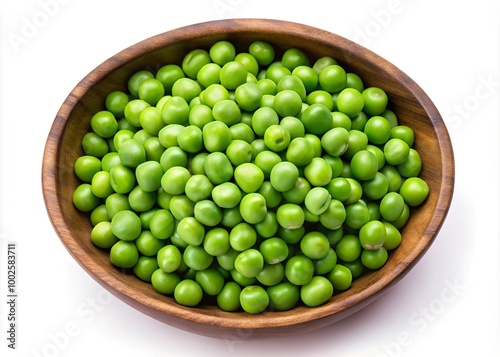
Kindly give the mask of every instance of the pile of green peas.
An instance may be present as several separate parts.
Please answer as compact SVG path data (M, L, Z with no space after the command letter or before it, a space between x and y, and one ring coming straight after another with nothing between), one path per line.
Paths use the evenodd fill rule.
M353 280L365 272L381 268L402 240L401 230L409 219L411 208L423 204L429 193L429 186L419 176L422 165L420 155L413 147L415 136L410 127L399 124L395 113L389 109L387 94L378 87L366 87L358 75L347 71L328 55L312 61L300 48L289 48L279 56L272 43L258 40L249 45L246 52L238 52L230 41L218 41L208 48L193 49L183 57L182 63L165 65L156 71L140 70L128 78L127 91L114 90L103 99L103 109L92 116L90 126L81 143L83 154L75 161L74 170L81 183L74 192L73 201L77 209L89 213L92 225L91 240L95 246L109 251L111 263L120 269L129 269L140 279L150 283L158 293L173 296L180 305L217 304L223 311L245 311L251 314L289 310L300 304L312 307L324 304L337 292L349 289Z

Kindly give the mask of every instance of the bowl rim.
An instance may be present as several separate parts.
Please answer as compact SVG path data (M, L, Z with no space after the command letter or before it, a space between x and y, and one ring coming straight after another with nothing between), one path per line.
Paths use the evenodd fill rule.
M328 31L300 23L273 19L240 18L238 19L216 20L197 23L170 30L143 40L121 51L103 62L90 72L77 84L64 101L55 118L48 135L42 162L42 183L43 195L48 215L58 236L73 258L100 284L124 301L153 317L152 311L159 311L178 319L190 321L196 324L209 325L232 329L271 329L283 326L298 325L337 314L339 319L354 313L373 301L404 277L422 257L434 241L445 219L452 201L454 186L454 161L451 140L445 125L437 109L427 95L413 80L391 63L364 47L343 37ZM144 55L170 45L180 40L185 41L214 34L214 28L221 30L223 34L233 34L251 32L258 32L262 27L268 32L298 36L306 40L313 40L326 46L334 40L346 51L346 55L366 56L373 59L387 72L396 74L420 104L424 107L438 134L439 147L444 148L450 156L446 160L442 160L442 180L438 194L437 211L428 223L422 242L418 246L405 260L382 281L376 281L367 288L351 296L340 305L328 303L313 309L307 308L299 310L297 314L282 314L275 311L272 319L249 319L238 313L229 313L222 316L206 313L208 309L196 309L173 305L160 306L146 294L137 293L131 298L124 283L110 278L105 268L95 264L90 267L82 262L91 259L90 253L75 248L71 229L65 221L61 204L51 196L58 188L57 168L50 163L57 162L61 140L60 134L65 130L71 111L86 94L109 73L132 61L138 54Z

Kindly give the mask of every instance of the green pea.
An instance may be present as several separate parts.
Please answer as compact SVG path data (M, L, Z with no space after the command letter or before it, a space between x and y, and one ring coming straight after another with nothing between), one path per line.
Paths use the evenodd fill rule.
M160 239L166 239L171 236L174 231L175 226L174 222L174 218L171 213L171 212L165 209L160 209L155 212L151 218L149 225L151 233L155 238Z
M293 164L297 166L304 166L310 163L315 156L315 151L313 146L310 141L303 137L297 137L291 141L287 149L286 154L286 160Z
M210 227L218 225L222 219L222 212L220 208L211 200L201 200L196 203L194 209L194 215L195 219L203 225Z
M195 203L209 198L211 196L214 186L206 176L198 174L190 176L186 182L185 187L185 193L188 198Z
M195 280L201 287L204 293L210 296L214 296L218 295L224 286L224 278L220 272L216 269L212 268L209 268L204 270L196 272L195 276Z
M403 212L405 202L404 198L401 194L394 192L390 192L381 199L380 206L380 212L383 218L389 221L393 221L399 218Z
M368 144L368 140L367 135L363 132L352 128L349 132L348 146L347 150L343 154L345 158L350 159L354 156L354 154L361 150L365 150Z
M170 93L171 95L171 90L174 83L179 79L185 77L185 74L181 67L175 64L168 64L163 66L158 70L156 74L156 78L162 83L165 89L165 93Z
M362 182L363 194L367 197L373 200L377 200L380 199L387 194L389 187L389 182L386 176L379 172L377 172L373 179L364 181Z
M99 159L101 158L109 152L109 147L107 141L103 138L92 132L88 132L90 133L85 134L82 140L81 145L83 150L86 155L93 156Z
M345 221L346 225L354 229L360 229L364 225L370 220L370 212L367 205L364 201L360 200L357 202L353 203L346 206L346 217Z
M120 268L125 268L123 269L132 268L136 264L139 258L139 254L136 245L132 242L128 241L120 240L113 245L110 250L110 260L112 264Z
M342 202L335 199L331 199L330 203L326 211L320 214L319 217L321 224L325 227L331 229L336 229L340 227L344 222L346 218L346 210Z
M189 162L189 166L191 170L192 174L196 174L205 175L204 163L208 154L207 152L200 152L192 157ZM177 165L187 167L187 163L186 165Z
M161 269L157 269L151 276L151 282L154 289L159 292L166 295L170 295L174 293L176 286L182 281L178 274L174 273L164 273Z
M386 165L380 169L380 171L388 180L389 186L388 188L388 192L398 192L400 188L403 181L401 176L399 172L396 167L390 165Z
M392 224L388 222L383 222L384 225L386 230L386 238L384 243L383 246L386 250L393 250L399 246L401 242L402 237L400 231Z
M363 90L362 94L364 98L365 105L363 109L366 114L372 116L376 116L382 114L386 108L388 102L388 98L386 92L380 88L376 87L370 87Z
M249 144L254 141L255 137L255 134L252 129L251 124L251 122L249 126L248 124L243 122L243 118L247 116L242 113L242 122L235 124L230 127L229 126L231 137L233 141L237 140L241 140L246 142ZM251 119L251 114L250 116L250 121Z
M222 153L218 152L214 152L209 154L206 158L204 162L204 168L206 176L208 177L213 184L220 184L229 181L233 176L234 171L230 161L227 156Z
M273 45L265 41L259 40L251 43L248 49L249 53L256 59L259 65L266 66L272 63L275 57L275 53Z
M118 128L118 124L112 112L106 111L100 111L92 116L90 123L93 131L98 135L103 138L108 138L113 136L117 132Z
M312 231L305 234L301 240L300 245L301 250L304 255L311 259L321 259L326 257L330 248L330 244L327 237L323 233L316 231Z
M99 171L94 175L92 179L91 184L92 193L96 196L100 198L105 198L115 192L114 191L110 182L110 176L109 172L105 171Z
M297 168L293 163L284 161L276 164L272 169L270 175L270 181L272 185L277 191L282 192L286 191L292 188L295 184L299 176L299 172Z
M316 135L321 135L332 129L332 115L330 110L324 105L320 103L314 103L306 108L301 115L300 119L304 125L306 132Z
M182 125L188 122L190 109L188 102L182 97L178 96L172 96L163 106L161 111L161 115L163 120L166 124L180 124Z
M131 210L131 209L127 195L116 193L114 193L106 198L105 203L107 212L108 212L109 219L112 219L117 212L124 210Z
M300 298L299 288L295 285L289 282L283 282L269 287L265 290L267 291L272 309L278 311L286 311L294 308L297 304Z
M301 206L295 204L287 203L278 207L278 209L276 213L278 222L281 227L288 229L298 229L303 225L305 220L305 216L304 211Z
M326 211L330 204L332 197L327 189L322 187L313 187L307 194L304 201L306 207L312 214L319 215Z
M364 89L364 84L362 78L358 75L354 73L347 73L346 76L347 76L347 80L346 87L349 88L353 88L357 90L358 92L362 93Z
M163 247L158 251L157 256L157 262L159 267L163 272L167 273L171 273L177 271L181 265L182 259L182 254L179 249L175 245L170 244Z
M321 141L322 148L330 155L336 157L341 155L347 150L349 141L349 131L342 127L337 127L329 130L322 136Z
M290 134L286 128L282 126L277 124L273 124L267 128L264 134L264 141L267 147L271 150L275 152L279 152L287 148L290 142L291 138Z
M185 249L183 255L183 260L186 265L190 268L197 270L203 270L208 268L212 263L214 258L204 250L202 246L188 245Z
M333 285L335 291L340 291L347 290L351 286L353 278L351 271L345 266L341 264L336 264L334 268L328 273L327 277Z
M398 165L397 168L398 172L400 173L402 177L417 177L420 173L422 166L422 162L419 153L414 149L410 147L408 157L406 161Z
M171 212L175 219L179 221L185 217L192 217L194 214L194 207L195 203L189 199L186 195L177 195L171 197L169 207L170 212Z
M338 258L345 262L352 262L361 256L362 247L358 237L350 234L345 234L342 238L337 244L335 250Z
M385 225L381 222L377 220L372 220L361 227L359 234L360 243L364 249L375 250L383 246L387 237L387 233Z
M115 118L119 118L123 117L124 113L124 109L129 100L127 93L116 90L118 91L113 91L108 94L105 99L105 104L106 110L110 111L115 117Z
M203 243L203 247L210 255L215 256L219 256L223 254L227 253L230 247L229 234L227 230L223 228L217 227L211 229L206 232Z
M252 192L254 193L249 193L242 197L240 204L240 211L241 215L245 222L252 224L256 224L264 220L266 216L267 212L266 202L264 197L260 193Z
M136 169L136 174L137 182L139 186L142 190L146 192L150 192L158 190L161 186L161 179L163 175L163 170L159 162L153 161L148 161L138 165Z
M404 125L398 125L394 126L391 126L391 133L390 137L393 138L398 138L404 141L408 144L409 147L412 147L415 139L413 130L409 127Z
M265 78L271 79L271 80L277 84L279 83L280 79L284 77L284 76L291 75L291 71L287 68L284 66L282 66L280 62L275 62L275 63L268 67L265 73Z
M326 160L320 157L314 157L308 165L305 166L304 171L305 178L314 186L325 186L331 181L332 177L332 171L330 166Z
M244 64L240 62L236 61L230 61L222 66L220 73L220 83L226 88L230 90L234 90L240 85L245 83L247 77L248 71Z
M99 223L103 221L109 221L109 215L106 207L105 204L99 204L98 206L91 211L90 216L91 223L93 227L94 227Z
M285 276L287 280L294 284L299 286L304 285L311 281L314 275L314 265L311 259L305 256L300 255L296 255L291 257L286 261L285 266Z
M298 77L302 82L307 93L311 92L317 88L319 80L318 74L308 65L297 65L292 71L292 75Z
M224 182L214 187L212 191L212 198L217 205L222 208L231 208L235 207L240 203L242 195L240 188L235 184L231 182Z
M410 177L403 182L399 191L400 194L406 204L412 207L417 206L421 204L425 201L429 194L429 187L427 183L422 179L418 177Z
M326 256L315 261L315 274L318 275L324 275L330 272L335 266L337 262L337 256L334 249L330 247L328 251Z
M319 84L321 88L331 93L341 92L340 91L345 88L347 80L346 72L342 67L336 64L332 64L324 67L319 74Z
M195 79L200 69L206 64L212 62L209 54L207 50L201 49L194 49L187 53L184 57L182 63L182 69L187 76L192 79Z
M255 83L248 82L240 85L236 88L235 93L235 99L241 109L250 112L255 110L259 108L262 98L263 94L261 88Z
M407 160L410 153L410 148L406 142L400 139L396 138L392 138L387 141L383 148L384 153L386 162L392 165L398 165L403 163Z
M189 114L188 119L189 124L199 127L201 129L203 129L205 125L215 120L214 119L211 108L204 104L198 104L198 105L193 106Z
M351 185L347 179L342 177L335 177L327 184L326 188L330 194L332 199L338 200L342 202L347 200L350 196L351 192Z
M230 272L232 276L234 269L234 262L236 258L240 252L235 250L231 248L229 248L229 250L225 253L221 254L217 256L217 262L220 266L222 268Z
M302 302L306 305L310 307L316 307L321 305L325 303L332 297L333 293L333 287L330 281L326 277L320 276L314 276L311 281L301 287L300 294Z
M267 208L274 208L278 206L281 202L282 200L282 193L276 190L269 181L264 181L257 192L262 195L265 199Z
M373 116L365 123L364 131L368 138L370 142L376 145L381 145L386 143L391 136L391 126L389 122L384 117L380 116Z
M203 291L199 284L194 281L190 279L184 279L178 283L175 287L174 292L174 297L177 303L181 305L192 307L197 306L201 301L203 297Z
M256 243L257 239L257 234L252 226L245 222L241 222L232 228L229 234L229 243L233 249L240 252L250 248Z
M234 178L237 184L243 192L247 193L256 192L260 187L264 181L264 174L260 168L256 165L252 163L243 163L235 168L234 173Z
M388 256L388 251L383 247L373 250L363 249L361 256L361 260L364 266L371 270L380 269L387 262Z
M278 115L272 108L266 107L261 107L254 112L252 118L252 128L256 134L260 136L264 136L266 129L272 125L276 125L279 124L279 119Z
M243 277L248 278L255 278L262 270L264 266L264 260L262 254L256 249L251 248L243 251L238 254L234 263L236 269Z
M130 210L122 210L114 215L111 221L111 227L113 234L117 237L122 240L129 241L135 240L141 233L142 227L141 221L138 215L134 212Z
M232 281L227 281L220 292L217 296L217 303L220 309L224 311L230 311L230 312L239 310L241 307L240 300L239 300L241 292L241 288L236 282Z
M374 178L378 170L378 163L377 159L373 153L367 150L360 150L354 154L351 160L350 165L351 171L354 177L358 179L363 181L370 180Z
M244 311L250 314L258 314L264 311L268 307L269 303L269 297L266 292L261 286L255 285L251 285L243 288L240 294L240 304Z
M151 232L147 230L143 230L135 242L137 247L140 254L147 256L156 256L158 252L165 244L165 240L161 239L156 239Z
M260 222L254 225L255 230L256 230L260 237L267 238L269 238L275 235L278 229L279 225L276 217L276 213L272 211L268 211L266 214L265 219ZM267 199L266 202L267 204Z
M112 247L119 239L113 234L111 227L111 222L103 221L96 224L93 228L91 232L91 240L93 244L100 248L107 249Z
M170 124L162 128L158 134L158 137L159 141L163 147L168 148L176 146L178 146L177 137L180 132L185 128L183 125L179 124Z
M206 149L210 152L224 152L231 142L231 137L230 132L228 126L224 122L220 121L213 121L206 124L203 128L203 143Z
M101 171L101 160L94 156L87 155L83 155L78 157L74 165L74 169L75 173L80 180L86 183L90 183L93 177L97 172Z
M191 176L188 170L184 167L178 166L174 166L167 170L163 175L161 179L161 186L163 190L167 193L174 195L179 195L185 193L185 187L187 182Z

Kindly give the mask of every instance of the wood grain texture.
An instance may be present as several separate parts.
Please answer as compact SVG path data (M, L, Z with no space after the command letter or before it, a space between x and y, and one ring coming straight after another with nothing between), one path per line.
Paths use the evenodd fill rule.
M234 19L196 24L164 33L145 40L117 54L97 67L78 84L63 103L54 121L46 143L42 168L42 182L44 198L50 220L60 239L74 259L98 282L116 296L140 311L168 324L191 332L213 337L242 336L247 339L268 338L279 335L305 333L333 323L358 311L379 297L402 278L419 261L435 239L445 219L451 203L454 186L454 160L451 142L445 125L436 107L419 86L398 68L374 53L346 39L323 30L295 23L262 19ZM411 219L403 230L403 240L383 268L357 279L349 290L335 295L328 303L316 308L298 307L288 312L268 312L255 316L244 313L226 313L213 306L190 308L179 306L170 298L155 292L151 285L140 281L133 274L117 269L110 264L108 252L94 248L90 239L91 225L87 215L76 210L72 203L72 194L78 183L73 171L73 163L82 153L79 143L90 127L91 115L104 107L103 98L112 90L126 90L126 81L131 74L140 69L156 68L169 63L180 63L185 53L193 48L206 48L221 39L232 41L239 50L246 50L251 42L258 39L272 42L279 51L292 47L302 48L312 59L327 55L336 58L345 69L361 76L367 86L379 86L387 92L393 110L402 124L410 126L415 130L416 147L421 155L423 166L421 175L430 185L430 194L422 207L413 210Z

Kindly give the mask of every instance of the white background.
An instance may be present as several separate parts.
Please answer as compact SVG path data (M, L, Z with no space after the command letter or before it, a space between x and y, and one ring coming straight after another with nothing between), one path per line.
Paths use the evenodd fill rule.
M457 1L409 0L300 1L200 0L165 1L39 0L9 1L1 0L1 31L0 148L1 152L0 299L0 355L5 356L218 356L267 356L271 355L308 356L500 356L500 299L498 155L500 72L500 3L496 0ZM262 17L295 21L319 27L356 41L389 60L413 78L429 95L443 115L453 141L456 163L455 195L447 220L431 249L410 273L384 296L357 314L329 327L305 335L262 341L250 341L236 334L229 339L213 339L190 334L163 324L136 311L107 293L74 262L55 234L46 213L41 191L41 166L44 144L52 122L62 102L80 79L102 62L119 51L143 39L168 30L198 22L231 17ZM6 247L8 242L16 242L18 260L17 351L7 349Z

